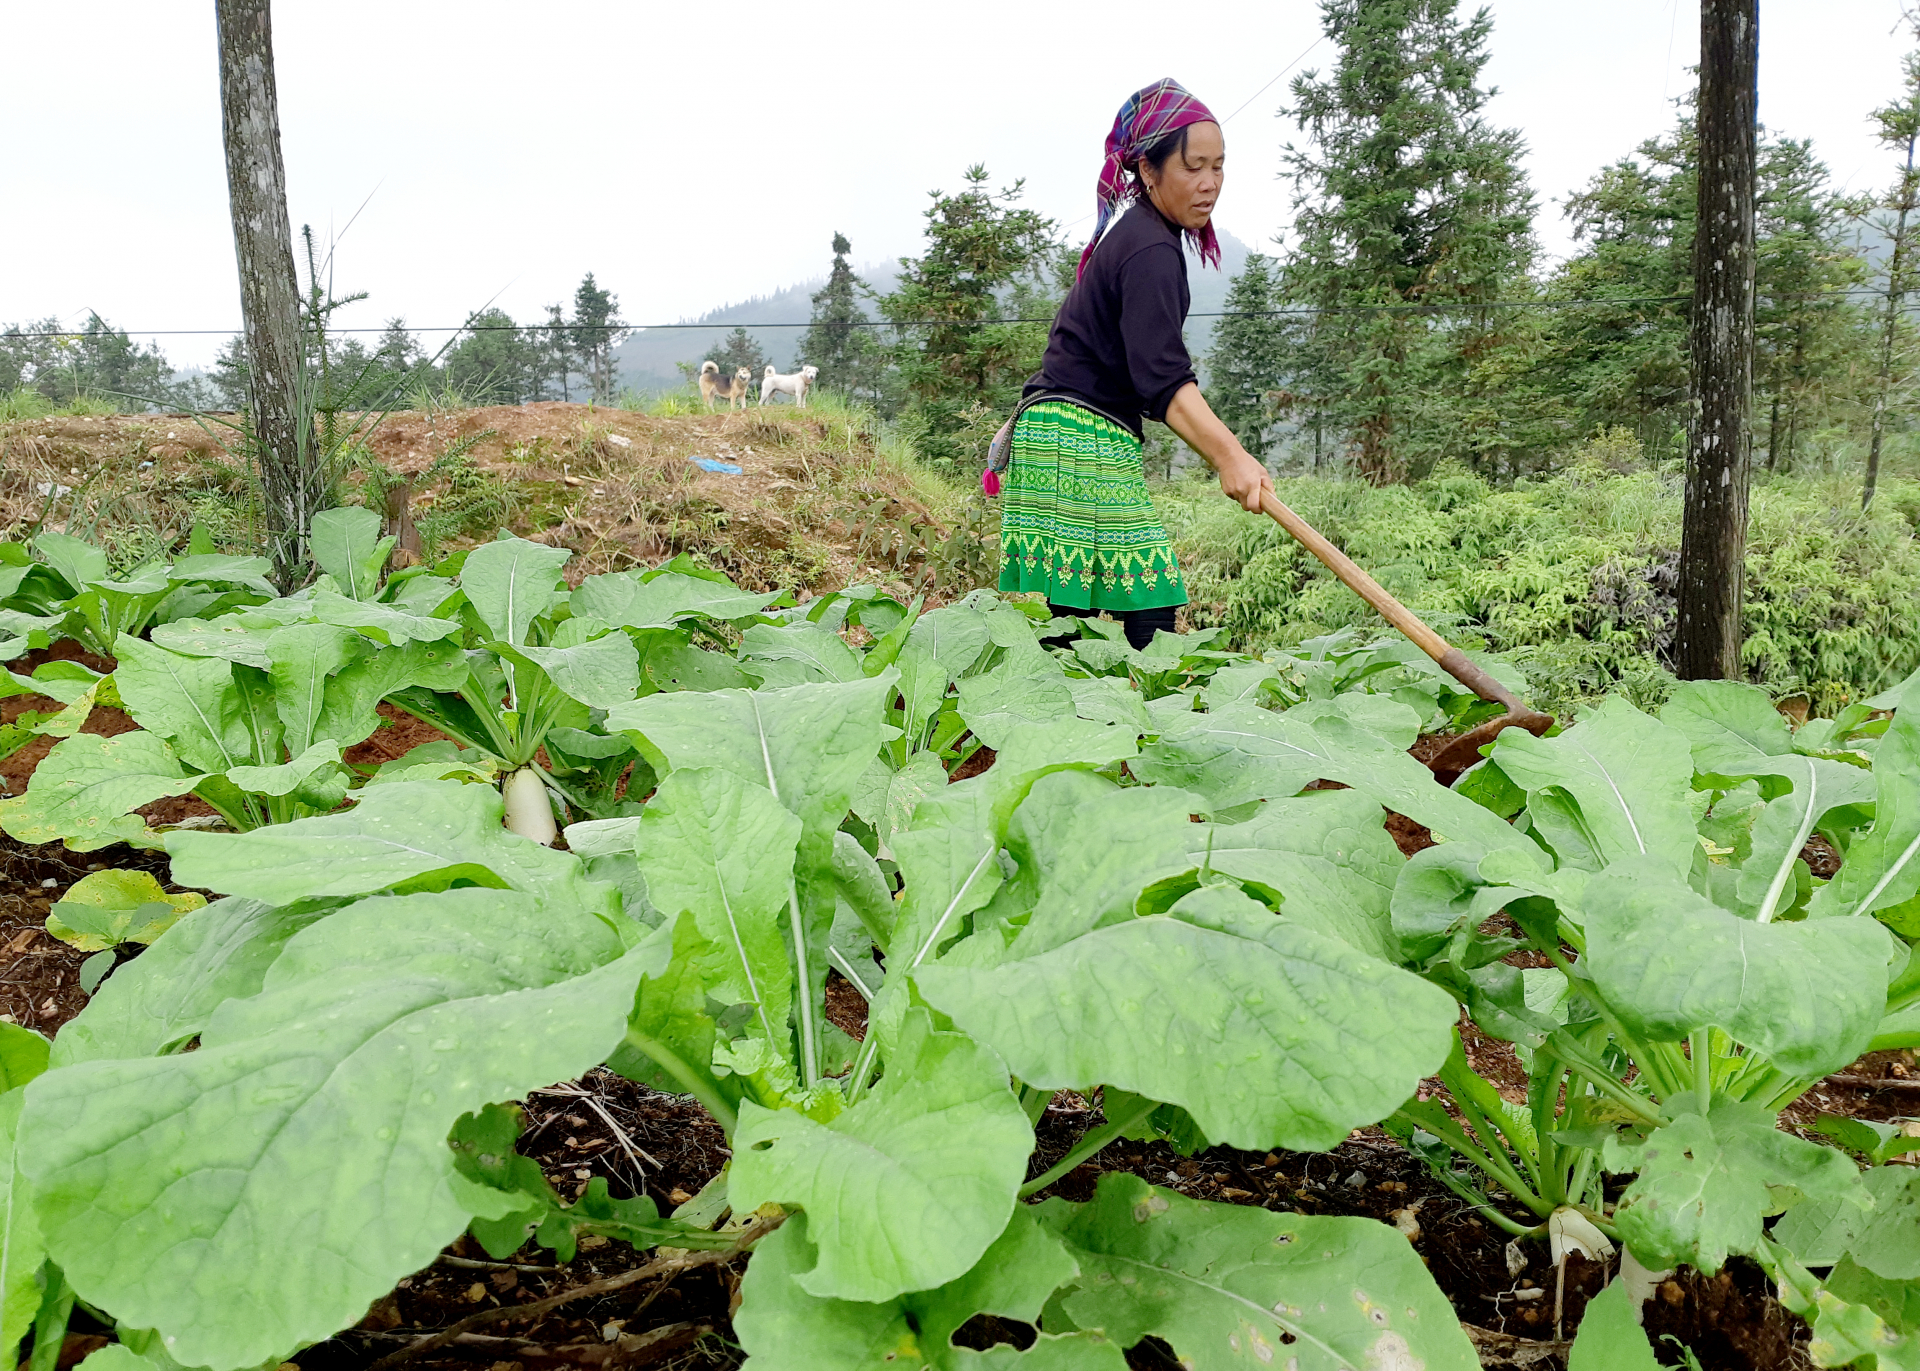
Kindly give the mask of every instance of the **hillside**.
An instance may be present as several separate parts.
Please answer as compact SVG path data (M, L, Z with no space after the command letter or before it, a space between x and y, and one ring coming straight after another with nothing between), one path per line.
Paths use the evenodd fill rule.
M381 481L409 483L411 513L429 558L490 538L501 529L579 553L574 566L581 575L653 564L685 552L752 589L822 590L867 581L898 591L971 589L942 558L962 504L958 490L896 454L882 436L828 405L718 414L685 411L653 414L546 401L527 405L394 414L371 435L364 460L343 478L365 504L382 507ZM182 416L47 417L0 426L0 538L20 540L45 527L92 539L107 549L118 571L177 551L196 521L229 548L250 544L251 485L243 463L223 445L224 430L206 431ZM702 458L740 467L740 474L703 470Z
M642 393L656 393L681 388L686 382L675 363L698 358L718 344L735 326L777 324L787 327L752 329L766 351L782 367L788 364L811 314L811 295L824 285L824 276L787 286L771 294L721 306L690 321L686 327L645 329L633 334L614 350L622 385ZM892 291L898 271L892 263L871 263L856 268L860 277L881 294Z
M811 296L825 282L821 276L739 303L723 305L693 319L684 327L646 329L635 333L614 349L621 385L646 395L681 389L686 383L675 363L698 358L719 344L736 325L760 325L750 330L778 365L789 365L811 313ZM1242 269L1251 247L1229 234L1221 233L1222 262L1220 271L1207 270L1190 254L1188 260L1192 304L1187 336L1190 348L1197 357L1209 347L1215 320L1208 316L1221 309L1232 278ZM869 263L857 269L862 279L880 295L893 291L898 278L897 263Z

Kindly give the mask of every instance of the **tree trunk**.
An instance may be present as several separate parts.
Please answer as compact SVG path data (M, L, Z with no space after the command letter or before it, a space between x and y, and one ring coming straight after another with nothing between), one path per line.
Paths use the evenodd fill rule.
M1876 492L1892 376L1894 347L1905 291L1905 258L1909 249L1908 221L1914 199L1914 167L1916 140L1911 138L1907 142L1905 166L1888 270L1888 289L1874 406L1871 414L1869 451L1863 489L1862 510L1869 508Z
M1749 425L1753 348L1758 0L1702 0L1699 99L1698 213L1693 258L1694 285L1690 333L1692 431L1690 435L1678 591L1677 674L1684 679L1725 679L1739 676L1750 458Z
M216 0L224 141L250 386L250 415L273 578L285 593L305 579L307 527L322 495L322 480L313 452L310 425L301 419L302 367L298 297L280 143L271 37L270 0Z

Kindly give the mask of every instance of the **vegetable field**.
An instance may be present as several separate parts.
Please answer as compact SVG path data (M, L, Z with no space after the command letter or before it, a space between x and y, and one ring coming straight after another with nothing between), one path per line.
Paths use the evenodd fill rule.
M1408 645L1349 630L1260 658L1223 650L1209 630L1130 649L1113 623L1065 622L983 591L935 610L857 587L808 599L744 590L689 560L569 582L566 551L508 537L393 575L376 514L340 508L315 521L316 584L276 597L261 562L211 550L113 576L102 552L56 532L0 551L0 691L53 701L0 727L0 752L52 742L0 822L17 843L128 857L69 886L47 931L85 952L86 1007L52 1038L1 1022L0 1338L55 1371L68 1327L93 1329L92 1371L267 1367L349 1345L375 1358L459 1351L458 1340L333 1341L458 1241L467 1268L505 1276L630 1246L628 1286L745 1260L731 1334L756 1368L1230 1368L1469 1371L1488 1353L1409 1241L1420 1221L1297 1213L1183 1193L1102 1157L1328 1154L1375 1124L1524 1267L1605 1269L1552 1353L1578 1369L1657 1365L1640 1302L1675 1273L1757 1269L1808 1330L1794 1354L1818 1366L1920 1367L1920 1129L1811 1111L1802 1097L1864 1055L1920 1043L1920 683L1796 726L1756 687L1683 684L1655 716L1609 698L1543 739L1507 730L1464 775L1436 778L1409 750L1489 715ZM602 1179L561 1190L530 1156L562 1082L623 1079L724 1137L725 1169L670 1210ZM347 760L398 711L435 738L373 767ZM607 1334L598 1364L647 1364L645 1321ZM1490 1080L1467 1048L1493 1042L1520 1075ZM109 707L139 726L107 737L83 728ZM70 639L109 671L48 652Z

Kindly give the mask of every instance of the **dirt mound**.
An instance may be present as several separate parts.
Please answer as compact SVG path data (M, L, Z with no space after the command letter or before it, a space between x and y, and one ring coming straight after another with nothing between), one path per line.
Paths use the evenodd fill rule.
M973 587L968 545L992 534L965 517L961 491L896 453L861 411L783 406L709 414L651 414L557 402L391 414L342 456L341 489L416 526L428 557L492 537L499 528L577 552L576 576L651 564L688 551L749 588L815 591L867 581L901 592L923 587L943 599ZM257 533L252 484L236 433L217 421L172 414L24 420L0 427L0 536L20 539L48 526L107 543L119 566L177 553L196 520L233 552L253 546Z

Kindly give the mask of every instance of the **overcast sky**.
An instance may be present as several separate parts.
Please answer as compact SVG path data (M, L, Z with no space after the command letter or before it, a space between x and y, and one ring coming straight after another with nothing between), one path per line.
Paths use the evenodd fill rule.
M632 322L672 321L824 272L834 230L847 233L861 262L915 252L928 190L955 187L965 166L983 160L998 182L1025 177L1028 203L1085 235L1104 132L1128 91L1173 74L1228 120L1229 176L1217 222L1257 247L1287 223L1288 192L1275 175L1291 126L1277 116L1293 72L1328 64L1314 4L1216 0L1194 7L1119 0L978 1L960 6L818 0L773 6L592 0L281 0L274 8L276 58L292 221L338 237L336 289L372 294L336 322L370 328L397 314L416 326L455 324L489 299L527 321L593 270ZM213 4L208 0L0 0L11 59L0 81L0 126L10 134L0 188L0 323L99 313L130 331L236 328L239 314L221 151ZM1697 54L1698 6L1689 0L1497 0L1489 70L1493 118L1524 133L1546 251L1570 247L1558 203L1602 165L1670 126ZM1891 158L1871 142L1866 113L1898 92L1899 0L1763 0L1759 114L1768 128L1812 139L1840 186L1865 191L1891 179ZM177 365L209 362L218 336L159 338Z

